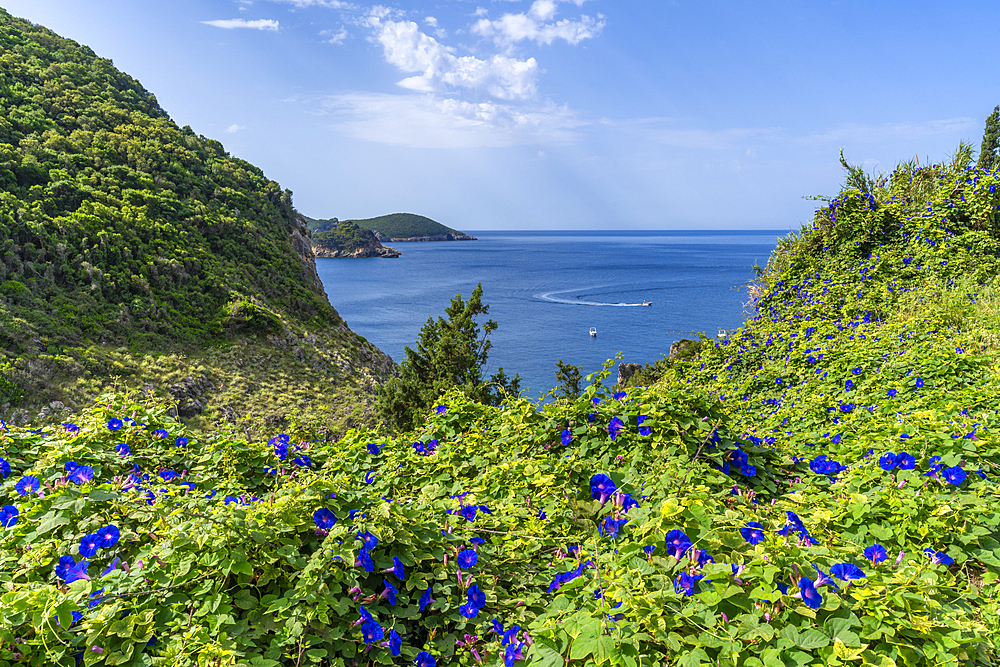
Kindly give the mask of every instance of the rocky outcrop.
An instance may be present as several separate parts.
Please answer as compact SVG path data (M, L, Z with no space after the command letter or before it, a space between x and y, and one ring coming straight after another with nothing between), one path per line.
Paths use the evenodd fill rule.
M215 389L215 385L204 374L197 377L188 376L181 382L171 385L168 390L177 405L176 410L180 417L189 418L199 414L205 409L208 399L206 395L210 390ZM172 416L176 416L173 409L171 409Z
M694 354L700 349L701 345L700 341L695 341L688 339L681 339L671 344L669 355L669 359L685 358Z
M326 297L326 293L317 271L315 263L315 256L310 238L311 234L303 217L299 214L295 213L290 224L290 233L292 246L302 262L303 266L303 277L314 290Z
M314 252L316 257L329 258L359 258L372 257L397 258L402 254L397 249L382 245L376 238L373 241L362 247L351 250L341 249L331 249L318 246L314 246Z
M632 376L643 368L642 364L630 363L620 363L618 369L618 377L617 384L624 387Z
M382 243L393 242L420 242L443 241L470 240L478 240L476 237L462 233L458 233L454 234L450 233L428 236L410 237L400 238L387 236L375 229L374 233L377 239Z

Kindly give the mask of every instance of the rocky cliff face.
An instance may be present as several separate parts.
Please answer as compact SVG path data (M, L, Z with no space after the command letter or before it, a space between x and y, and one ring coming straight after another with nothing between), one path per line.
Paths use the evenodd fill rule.
M376 257L392 258L399 257L401 253L394 248L383 246L374 233L369 230L361 228L349 221L341 222L335 217L313 230L311 240L311 250L316 257L351 258Z
M455 234L450 233L437 235L412 237L390 237L376 230L374 233L377 239L382 243L391 242L420 242L443 241L470 240L478 240L476 237L466 234L459 233Z
M316 246L314 249L315 257L332 258L361 258L372 257L395 258L401 255L400 251L391 247L383 246L377 239L373 239L373 241L362 247L351 250L341 249L332 249Z
M311 241L311 234L304 218L296 212L290 227L290 235L293 248L298 255L302 263L302 270L303 278L312 288L325 297L327 296L321 280L318 275L315 263L315 255Z

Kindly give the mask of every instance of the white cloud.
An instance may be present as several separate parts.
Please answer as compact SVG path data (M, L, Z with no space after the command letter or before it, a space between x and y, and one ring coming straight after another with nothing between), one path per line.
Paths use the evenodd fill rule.
M432 16L428 16L424 18L424 23L431 27L438 27L439 25L438 20Z
M526 13L508 13L496 20L486 19L486 12L477 11L476 15L482 17L471 26L470 31L474 34L492 38L498 46L510 46L525 39L540 44L551 44L559 39L574 45L586 39L593 38L600 34L607 23L601 13L595 18L583 14L577 20L563 19L554 22L559 0L535 0ZM578 6L582 5L582 0L571 0Z
M340 30L336 33L331 30L324 30L320 32L321 36L326 37L325 41L330 44L341 45L349 35L349 34L345 27L341 26Z
M241 130L246 129L246 127L235 124L231 124L225 131L228 133L234 133Z
M585 124L572 110L549 103L526 109L519 109L507 104L488 102L475 103L443 98L433 95L405 95L359 92L330 96L320 101L323 113L332 116L334 129L353 138L379 143L419 148L465 148L502 147L572 141Z
M337 9L351 9L356 6L352 3L346 2L339 0L269 0L273 2L279 2L287 4L291 4L298 8L303 8L315 6Z
M440 27L438 19L432 16L428 16L424 18L424 24L434 29L434 35L439 39L443 39L447 37L447 31Z
M278 21L266 19L251 20L239 19L203 21L201 23L219 28L228 29L249 29L277 31L279 27Z
M401 87L422 92L444 92L454 88L482 91L497 99L527 99L535 96L538 65L534 58L520 60L502 55L495 55L486 60L470 56L457 56L452 48L421 32L415 22L386 20L374 16L369 18L368 25L375 30L375 39L383 46L385 60L404 72L416 74L398 82Z

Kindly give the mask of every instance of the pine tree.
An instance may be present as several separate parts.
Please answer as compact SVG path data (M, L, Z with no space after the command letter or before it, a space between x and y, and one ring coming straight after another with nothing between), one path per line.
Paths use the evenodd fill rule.
M421 329L415 349L405 348L406 359L399 364L400 376L387 381L379 390L376 407L382 419L394 429L405 430L416 427L437 399L446 391L453 388L459 388L472 399L488 405L497 405L508 395L518 395L520 388L520 376L509 378L500 367L487 383L483 379L483 372L492 343L486 337L498 327L495 321L488 320L480 327L474 318L488 313L489 306L482 302L481 283L472 293L467 303L460 294L455 296L446 311L448 318L430 318Z
M996 169L1000 164L1000 104L994 110L992 114L987 118L978 161L976 167L990 170Z

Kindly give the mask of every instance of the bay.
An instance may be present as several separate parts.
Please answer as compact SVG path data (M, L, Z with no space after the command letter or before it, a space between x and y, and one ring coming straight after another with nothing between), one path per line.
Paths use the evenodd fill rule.
M622 354L621 362L648 363L668 354L672 341L704 334L714 338L720 329L734 329L743 322L743 303L749 300L744 286L754 279L753 265L764 266L783 231L662 231L634 230L626 231L472 231L479 241L398 243L402 256L396 259L366 258L362 259L318 258L316 267L331 302L351 328L398 361L405 359L404 347L413 346L426 319L441 316L456 293L466 299L481 282L490 317L500 325L492 335L488 375L501 366L508 375L520 374L524 395L535 399L555 386L556 359L582 367L584 374L600 370L606 360ZM590 327L598 329L596 338L589 335Z

